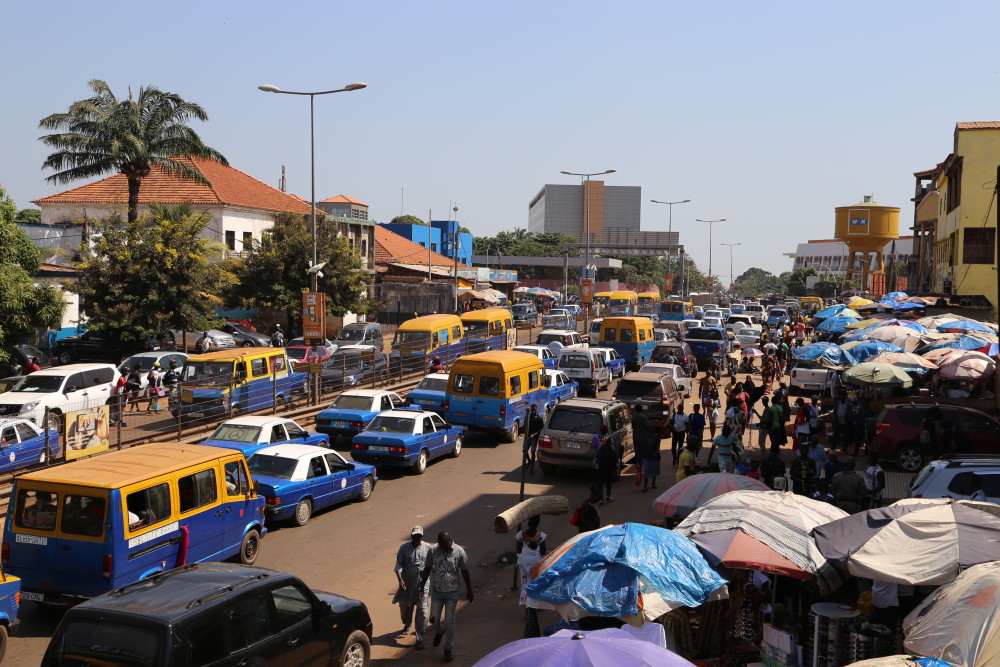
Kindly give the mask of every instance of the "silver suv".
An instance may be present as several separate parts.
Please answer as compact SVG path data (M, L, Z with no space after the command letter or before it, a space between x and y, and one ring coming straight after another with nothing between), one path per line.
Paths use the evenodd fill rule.
M956 500L969 500L973 491L971 484L973 475L978 475L981 479L983 491L988 502L1000 503L1000 455L947 455L938 460L931 461L911 480L908 489L908 498L952 498Z
M599 434L602 425L607 426L609 439L619 450L619 457L627 460L634 448L631 427L632 411L621 401L611 401L592 398L574 398L563 402L554 407L548 417L539 437L537 455L543 474L553 475L559 466L592 468L594 457L592 445L593 436Z

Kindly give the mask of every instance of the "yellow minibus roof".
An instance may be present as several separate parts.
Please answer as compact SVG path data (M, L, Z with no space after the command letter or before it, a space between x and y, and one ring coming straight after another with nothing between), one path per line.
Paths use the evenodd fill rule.
M462 356L454 362L453 369L475 363L486 363L497 364L506 369L516 369L528 366L544 367L542 361L534 354L509 350L485 352Z
M251 356L266 355L284 352L284 348L270 348L253 347L249 348L242 348L222 350L189 356L187 361L220 361L237 360Z
M404 322L398 327L397 331L412 331L431 330L459 325L461 325L461 321L458 316L451 314L432 314L410 319Z
M462 314L460 318L463 322L468 321L491 321L497 319L509 319L513 316L509 311L503 308L486 308L467 312Z

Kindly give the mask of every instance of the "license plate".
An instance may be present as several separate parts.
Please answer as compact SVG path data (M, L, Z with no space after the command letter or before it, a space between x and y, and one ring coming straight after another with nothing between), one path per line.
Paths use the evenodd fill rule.
M333 427L336 428L345 428L346 426L346 422L344 421L334 421L333 423Z
M205 416L203 412L191 412L187 415L192 418L202 418Z
M26 600L38 602L44 601L44 594L40 593L33 592L27 591L21 591L21 599Z
M432 406L436 404L435 401L427 400L422 400L418 402L422 405Z
M566 448L576 450L582 450L584 446L584 443L580 441L567 441L566 444Z
M580 376L584 375L584 371L580 370L570 370L569 372L568 370L568 375L573 376Z
M377 446L371 445L367 447L369 451L382 452L388 452L390 447L386 446Z

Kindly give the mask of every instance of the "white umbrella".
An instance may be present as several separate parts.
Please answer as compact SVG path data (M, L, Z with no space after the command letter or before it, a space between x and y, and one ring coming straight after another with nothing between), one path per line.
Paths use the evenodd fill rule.
M937 362L940 367L939 375L943 378L957 380L978 380L982 378L992 376L996 369L996 362L988 356L980 352L971 350L954 350L952 354L946 355Z
M906 337L919 337L920 333L916 330L912 328L900 325L890 325L876 328L866 334L863 338L881 340L885 342L894 342L896 339Z

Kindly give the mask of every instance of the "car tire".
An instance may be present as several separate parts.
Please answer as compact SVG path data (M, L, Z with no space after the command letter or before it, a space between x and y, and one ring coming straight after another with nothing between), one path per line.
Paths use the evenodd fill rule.
M369 664L371 648L368 636L362 630L356 630L350 634L346 641L342 654L337 664L341 667L365 667Z
M8 642L8 630L6 624L0 624L0 661L2 661L5 655Z
M245 348L254 346L254 343L250 341L246 341L242 343L241 342L240 346Z
M239 556L241 564L248 565L253 565L255 562L259 553L260 533L255 529L247 532L244 536L241 543Z
M59 363L64 365L72 363L73 359L73 355L71 351L67 348L60 348L55 355L59 361Z
M311 517L312 511L312 502L309 498L302 498L299 502L296 507L295 511L293 515L293 520L297 526L302 526L306 525Z
M418 454L417 461L413 464L412 469L413 473L419 475L423 474L426 470L428 462L428 454L426 449L422 449Z
M545 463L541 463L540 465L543 475L548 476L554 476L557 471L557 466L551 464Z
M357 499L360 502L364 502L370 499L375 485L374 479L371 475L367 475L364 479L362 485L361 490Z
M519 435L519 423L515 420L509 430L504 431L503 435L502 442L507 443L512 443L516 441Z
M461 435L458 435L455 442L454 447L451 453L451 458L457 458L460 456L463 444Z
M59 410L53 409L48 412L48 420L46 425L48 429L59 433L61 432L62 422L62 414Z
M923 460L922 451L918 445L907 444L900 446L896 453L896 463L904 472L911 473L916 473L921 468Z

